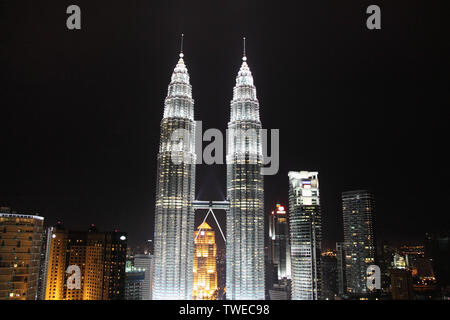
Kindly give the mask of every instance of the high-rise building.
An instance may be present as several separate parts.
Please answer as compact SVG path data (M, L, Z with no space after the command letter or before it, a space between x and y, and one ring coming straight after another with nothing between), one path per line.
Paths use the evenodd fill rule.
M336 251L328 250L323 252L322 253L322 298L328 300L334 300L338 293L338 277L337 258Z
M321 243L322 235L318 172L301 171L297 172L292 171L288 173L289 179L289 217L291 245L292 293L292 300L316 300L321 299L322 280L321 259Z
M342 297L347 293L346 286L347 285L346 278L345 268L346 268L344 243L342 242L337 242L336 245L336 252L337 274L337 291L339 296Z
M216 300L217 280L216 255L217 251L215 239L215 231L204 221L197 229L194 234L194 250L193 273L193 291L192 295L194 300Z
M127 266L125 272L125 300L143 300L143 290L145 278L145 269L137 268L134 266L129 265L127 260Z
M277 204L276 209L271 212L269 219L269 230L270 252L270 258L275 266L277 264L277 276L280 281L282 278L291 279L291 266L289 230L288 216L284 206Z
M261 136L261 124L259 116L259 104L257 97L252 74L246 61L245 51L243 61L236 79L236 85L233 90L233 98L231 102L231 114L228 126L228 144L226 160L227 166L227 197L231 205L227 213L227 241L226 245L227 271L226 299L237 300L246 299L250 300L264 299L265 295L264 252L264 199L263 178L261 171L263 162Z
M264 270L265 272L265 298L266 300L270 300L270 291L275 285L279 283L278 278L278 269L277 265L274 264L271 258L271 253L270 248L269 246L265 246L264 250L265 260L264 258L265 264Z
M43 224L44 218L36 215L31 215L17 214L13 212L7 207L0 207L0 300L36 300L38 291L38 283Z
M368 293L367 286L367 268L371 265L375 263L376 249L376 243L374 233L374 225L375 203L373 194L365 190L359 190L355 191L342 192L343 227L344 225L344 242L346 262L346 271L347 293L354 295L359 295Z
M153 283L155 266L154 263L154 256L149 254L135 254L134 257L134 267L138 268L145 271L145 276L143 285L142 290L142 300L153 300Z
M125 233L117 232L100 232L93 226L87 231L70 231L59 224L48 229L45 271L45 300L123 300L125 292L125 269L127 242Z
M192 88L189 81L189 75L181 53L180 58L173 72L165 101L163 118L161 122L160 147L157 159L158 164L155 215L155 231L154 248L155 266L153 299L157 300L172 299L192 299L192 282L193 244L192 233L194 229L194 210L192 204L195 188L195 163L196 159L194 137L195 132L194 111L194 101L192 97Z

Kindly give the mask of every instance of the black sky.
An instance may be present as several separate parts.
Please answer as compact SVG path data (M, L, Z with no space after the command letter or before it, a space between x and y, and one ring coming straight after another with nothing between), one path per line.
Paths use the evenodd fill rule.
M39 212L51 225L59 219L72 228L85 228L93 222L103 230L116 228L128 232L132 244L152 237L159 126L170 76L177 60L180 33L185 33L185 61L189 69L195 102L195 118L204 121L203 128L226 129L233 86L241 62L242 36L246 35L248 62L253 73L260 103L263 128L280 128L281 142L279 175L265 177L266 213L278 201L287 204L288 170L319 170L325 246L330 246L341 237L340 192L354 189L368 189L376 193L378 238L395 241L420 241L425 233L448 225L448 173L449 36L445 12L437 2L423 1L202 1L5 1L0 4L0 108L0 202L23 212ZM197 168L197 193L204 200L221 199L225 189L225 168L221 166ZM365 27L367 5L376 3L382 9L382 30L370 31ZM82 12L82 31L69 31L66 27L66 7L71 4L80 5Z

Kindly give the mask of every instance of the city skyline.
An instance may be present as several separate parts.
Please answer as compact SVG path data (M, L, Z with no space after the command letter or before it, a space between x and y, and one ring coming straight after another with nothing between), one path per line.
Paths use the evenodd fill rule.
M247 51L258 86L262 122L266 128L280 128L280 172L275 176L265 177L265 218L276 203L288 203L286 175L289 170L316 170L320 172L324 246L331 248L336 241L342 241L340 194L346 190L369 189L377 196L378 232L380 239L398 242L404 240L421 241L427 231L436 231L449 223L442 215L448 174L444 166L447 161L440 151L447 141L440 97L446 92L444 76L439 64L443 56L443 44L431 42L426 36L415 38L398 22L385 18L395 37L383 30L375 35L363 30L359 18L342 25L346 10L359 15L347 4L333 8L334 15L326 14L327 22L320 20L324 10L317 4L290 4L286 10L269 10L262 4L211 5L203 2L181 7L167 4L163 9L150 6L138 14L130 9L109 8L111 16L122 14L123 26L109 26L113 33L93 17L78 35L53 27L59 24L55 9L46 4L29 6L46 12L41 26L49 33L44 36L36 31L29 20L16 25L1 57L7 66L4 71L5 82L1 116L4 120L0 137L4 153L0 202L20 212L43 215L50 225L59 220L78 229L93 223L109 230L119 227L130 233L130 243L136 244L153 237L158 140L163 100L178 51L180 34L184 33L196 105L196 116L205 122L205 128L225 129L236 69L241 57L243 36L248 37ZM196 199L222 199L226 193L226 176L224 166L201 166L197 173ZM417 180L421 178L423 172L427 184L435 186L434 202L417 196ZM201 14L202 25L181 17ZM431 33L426 17L419 25L425 34ZM387 4L387 9L397 12L397 4ZM22 15L18 6L10 9L17 16ZM220 225L225 225L224 214L218 214ZM241 23L229 18L234 13ZM422 219L425 209L429 219ZM86 12L94 5L85 5ZM251 15L256 9L261 15ZM266 26L265 21L277 22Z

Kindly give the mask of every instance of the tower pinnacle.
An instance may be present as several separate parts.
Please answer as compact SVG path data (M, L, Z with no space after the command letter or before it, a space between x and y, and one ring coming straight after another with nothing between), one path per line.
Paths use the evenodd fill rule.
M181 34L181 39L180 48L180 52L179 57L182 58L184 57L183 50L183 46L184 34Z
M245 61L247 60L246 53L246 39L247 38L243 37L243 56L242 60Z

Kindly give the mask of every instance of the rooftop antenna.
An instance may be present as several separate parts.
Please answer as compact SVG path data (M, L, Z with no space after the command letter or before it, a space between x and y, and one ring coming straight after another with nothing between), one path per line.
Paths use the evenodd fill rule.
M246 39L247 38L243 37L243 56L242 60L245 61L247 60L246 55Z
M184 34L181 34L181 38L180 49L180 58L183 58L184 57L183 50L183 46Z

